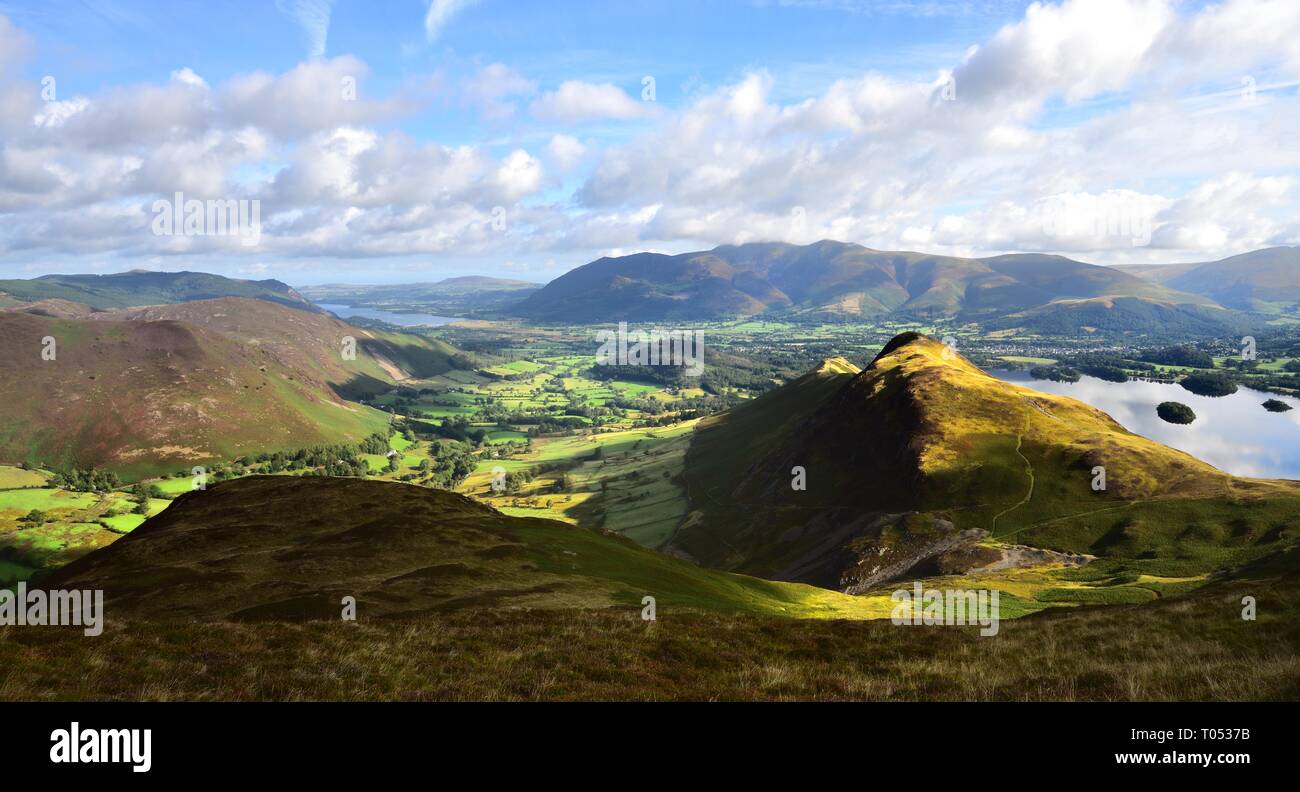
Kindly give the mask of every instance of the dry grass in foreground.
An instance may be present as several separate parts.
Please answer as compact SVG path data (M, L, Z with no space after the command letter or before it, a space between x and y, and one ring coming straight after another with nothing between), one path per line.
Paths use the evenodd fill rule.
M112 623L100 638L84 638L74 629L0 628L0 699L289 700L775 699L864 700L1252 700L1300 698L1300 587L1295 579L1268 583L1239 583L1187 598L1139 606L1110 606L1044 614L1002 623L1000 635L983 639L970 627L898 627L887 622L805 621L660 610L658 622L643 623L636 608L586 611L466 611L414 621L271 623ZM1258 621L1240 620L1240 598L1247 593L1258 598Z

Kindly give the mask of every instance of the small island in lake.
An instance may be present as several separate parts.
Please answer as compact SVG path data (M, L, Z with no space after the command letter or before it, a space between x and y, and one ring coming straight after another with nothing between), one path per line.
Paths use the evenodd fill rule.
M1285 412L1293 409L1290 405L1285 402L1275 399L1269 399L1262 403L1262 405L1267 411L1278 413Z
M1237 390L1237 384L1225 373L1217 371L1194 372L1178 382L1183 388L1197 395L1213 397L1220 397L1234 394Z
M1157 413L1160 418L1169 423L1180 424L1191 424L1196 418L1194 411L1188 406L1179 402L1167 401L1160 403L1157 407Z
M1081 365L1078 369L1081 373L1106 381L1118 383L1124 383L1128 381L1128 374L1124 369L1114 365L1102 364L1095 365Z
M1029 370L1029 375L1035 379L1069 383L1079 382L1080 378L1079 372L1067 366L1054 365L1035 366Z

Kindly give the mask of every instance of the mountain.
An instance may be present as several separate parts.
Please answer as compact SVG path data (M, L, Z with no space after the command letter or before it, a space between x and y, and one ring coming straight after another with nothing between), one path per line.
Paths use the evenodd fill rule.
M45 308L0 310L0 365L7 374L0 382L0 460L40 463L61 468L100 466L131 476L171 471L215 459L227 460L249 452L296 449L314 445L357 441L388 426L386 413L348 401L387 388L404 378L436 375L453 367L456 349L420 336L359 329L322 313L312 313L257 299L220 299L56 317ZM355 360L343 359L344 338L355 338ZM54 360L43 359L48 339L53 339Z
M1005 546L1008 539L1060 555L1046 556L1068 564L1083 556L1121 557L1135 574L1202 574L1275 551L1297 535L1289 526L1300 507L1300 483L1236 479L1188 455L1130 433L1106 414L1082 402L1013 385L988 375L939 342L912 332L895 337L863 372L835 363L701 424L687 455L686 480L692 512L671 541L671 549L706 564L776 579L805 581L856 593L930 565L946 573L1009 561L1027 550ZM804 469L807 490L794 489L795 467ZM1105 490L1093 490L1097 467L1105 469Z
M1138 297L1101 297L1085 299L1064 299L987 320L983 325L990 330L1020 330L1042 335L1072 335L1098 332L1112 334L1159 332L1163 336L1177 336L1203 338L1246 332L1248 325L1244 314L1211 305L1175 304Z
M1211 262L1169 265L1140 265L1115 268L1171 288L1204 296L1226 307L1269 313L1295 313L1300 310L1300 247L1271 247L1242 254Z
M105 275L48 275L29 280L0 280L0 296L7 295L20 303L54 299L83 304L99 310L147 305L176 303L225 297L243 297L259 299L309 311L317 311L302 295L278 280L247 281L199 272L157 272L136 270L129 272Z
M638 613L645 595L655 596L658 608L687 607L714 611L799 616L862 616L870 606L885 614L888 607L827 591L708 570L653 552L621 537L557 521L509 516L456 493L396 483L327 477L255 476L218 483L204 491L184 493L167 509L111 545L72 562L42 581L42 586L102 589L108 613L148 619L218 621L339 619L343 597L355 597L360 619L421 617L467 609L602 608L618 605Z
M894 315L916 317L962 316L977 319L1032 309L1061 300L1125 296L1172 305L1210 305L1207 298L1180 293L1112 268L1090 265L1058 256L1026 254L970 259L905 252L886 252L829 240L804 246L775 243L756 243L676 255L645 253L597 260L564 274L514 307L513 312L536 321L579 322L706 320L771 312L830 318L877 318Z
M372 286L339 284L302 287L302 294L315 302L394 311L420 311L449 316L466 317L492 313L526 298L542 288L541 284L524 281L480 276L464 276L445 279L438 282Z

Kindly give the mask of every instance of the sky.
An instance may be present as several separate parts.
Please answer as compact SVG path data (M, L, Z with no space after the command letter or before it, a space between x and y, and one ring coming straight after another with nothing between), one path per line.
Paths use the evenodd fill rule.
M50 273L189 269L303 285L332 282L402 283L473 274L544 282L598 257L645 251L674 253L765 239L804 244L828 237L874 248L972 256L1048 251L1099 264L1205 261L1271 245L1300 244L1300 6L1295 0L1068 0L1034 3L993 0L641 0L539 3L516 0L286 0L147 3L118 0L0 1L0 277L25 278ZM220 223L232 206L246 214Z

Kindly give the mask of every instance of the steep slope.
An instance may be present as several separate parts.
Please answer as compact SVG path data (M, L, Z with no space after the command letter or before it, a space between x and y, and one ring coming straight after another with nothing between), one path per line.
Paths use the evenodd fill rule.
M200 272L156 272L139 270L107 275L48 275L30 280L0 280L0 292L23 302L57 299L84 304L97 309L106 309L210 299L222 297L244 297L264 300L307 311L317 310L303 297L287 285L277 280L246 281Z
M227 298L120 310L94 314L91 318L115 321L180 321L217 330L239 341L262 348L286 366L309 377L309 372L347 398L363 397L384 389L398 380L435 376L454 367L453 357L459 352L444 342L417 335L357 328L327 314L288 311L269 302ZM345 360L342 354L344 338L356 339L356 360Z
M787 312L824 317L963 316L975 319L1034 308L1061 299L1131 297L1171 304L1208 304L1207 298L1182 294L1115 269L1090 265L1057 256L1027 254L971 259L902 252L884 252L829 240L803 246L775 243L756 243L672 256L647 253L598 260L562 275L513 309L521 315L543 321L654 321L672 319L712 319L772 312Z
M971 548L991 536L1067 553L1165 559L1177 555L1202 574L1229 560L1268 552L1300 516L1300 488L1295 483L1236 479L1187 455L1130 433L1103 412L1073 399L1036 392L991 377L939 342L916 334L903 334L890 342L868 368L856 375L835 375L811 389L808 377L703 423L687 456L688 493L694 513L673 539L673 548L704 563L766 576L861 590L914 569L923 561ZM796 466L806 472L806 491L791 486ZM1093 489L1098 467L1106 469L1105 490Z
M1229 308L1267 312L1295 312L1300 305L1300 247L1275 247L1253 251L1212 262L1190 264L1128 268L1131 272L1171 288L1205 296Z
M454 349L419 337L381 334L355 328L324 314L307 313L260 300L229 298L153 308L91 314L89 318L60 318L19 310L0 311L0 364L6 375L0 382L0 459L64 467L106 467L128 476L165 472L257 451L292 450L308 446L358 441L387 426L388 415L344 399L388 385L410 373L421 377L448 369ZM356 338L356 360L345 360L341 354L344 335ZM47 338L53 340L54 359L46 361Z
M260 476L229 481L181 496L170 508L115 543L71 563L41 583L49 588L89 588L105 590L107 612L116 616L188 620L263 620L340 619L343 597L355 597L359 618L413 617L468 608L576 608L619 606L641 609L643 596L655 596L659 608L688 607L727 612L849 617L886 614L888 607L801 585L776 583L708 570L650 551L622 538L555 521L508 516L459 494L409 485L341 478Z

